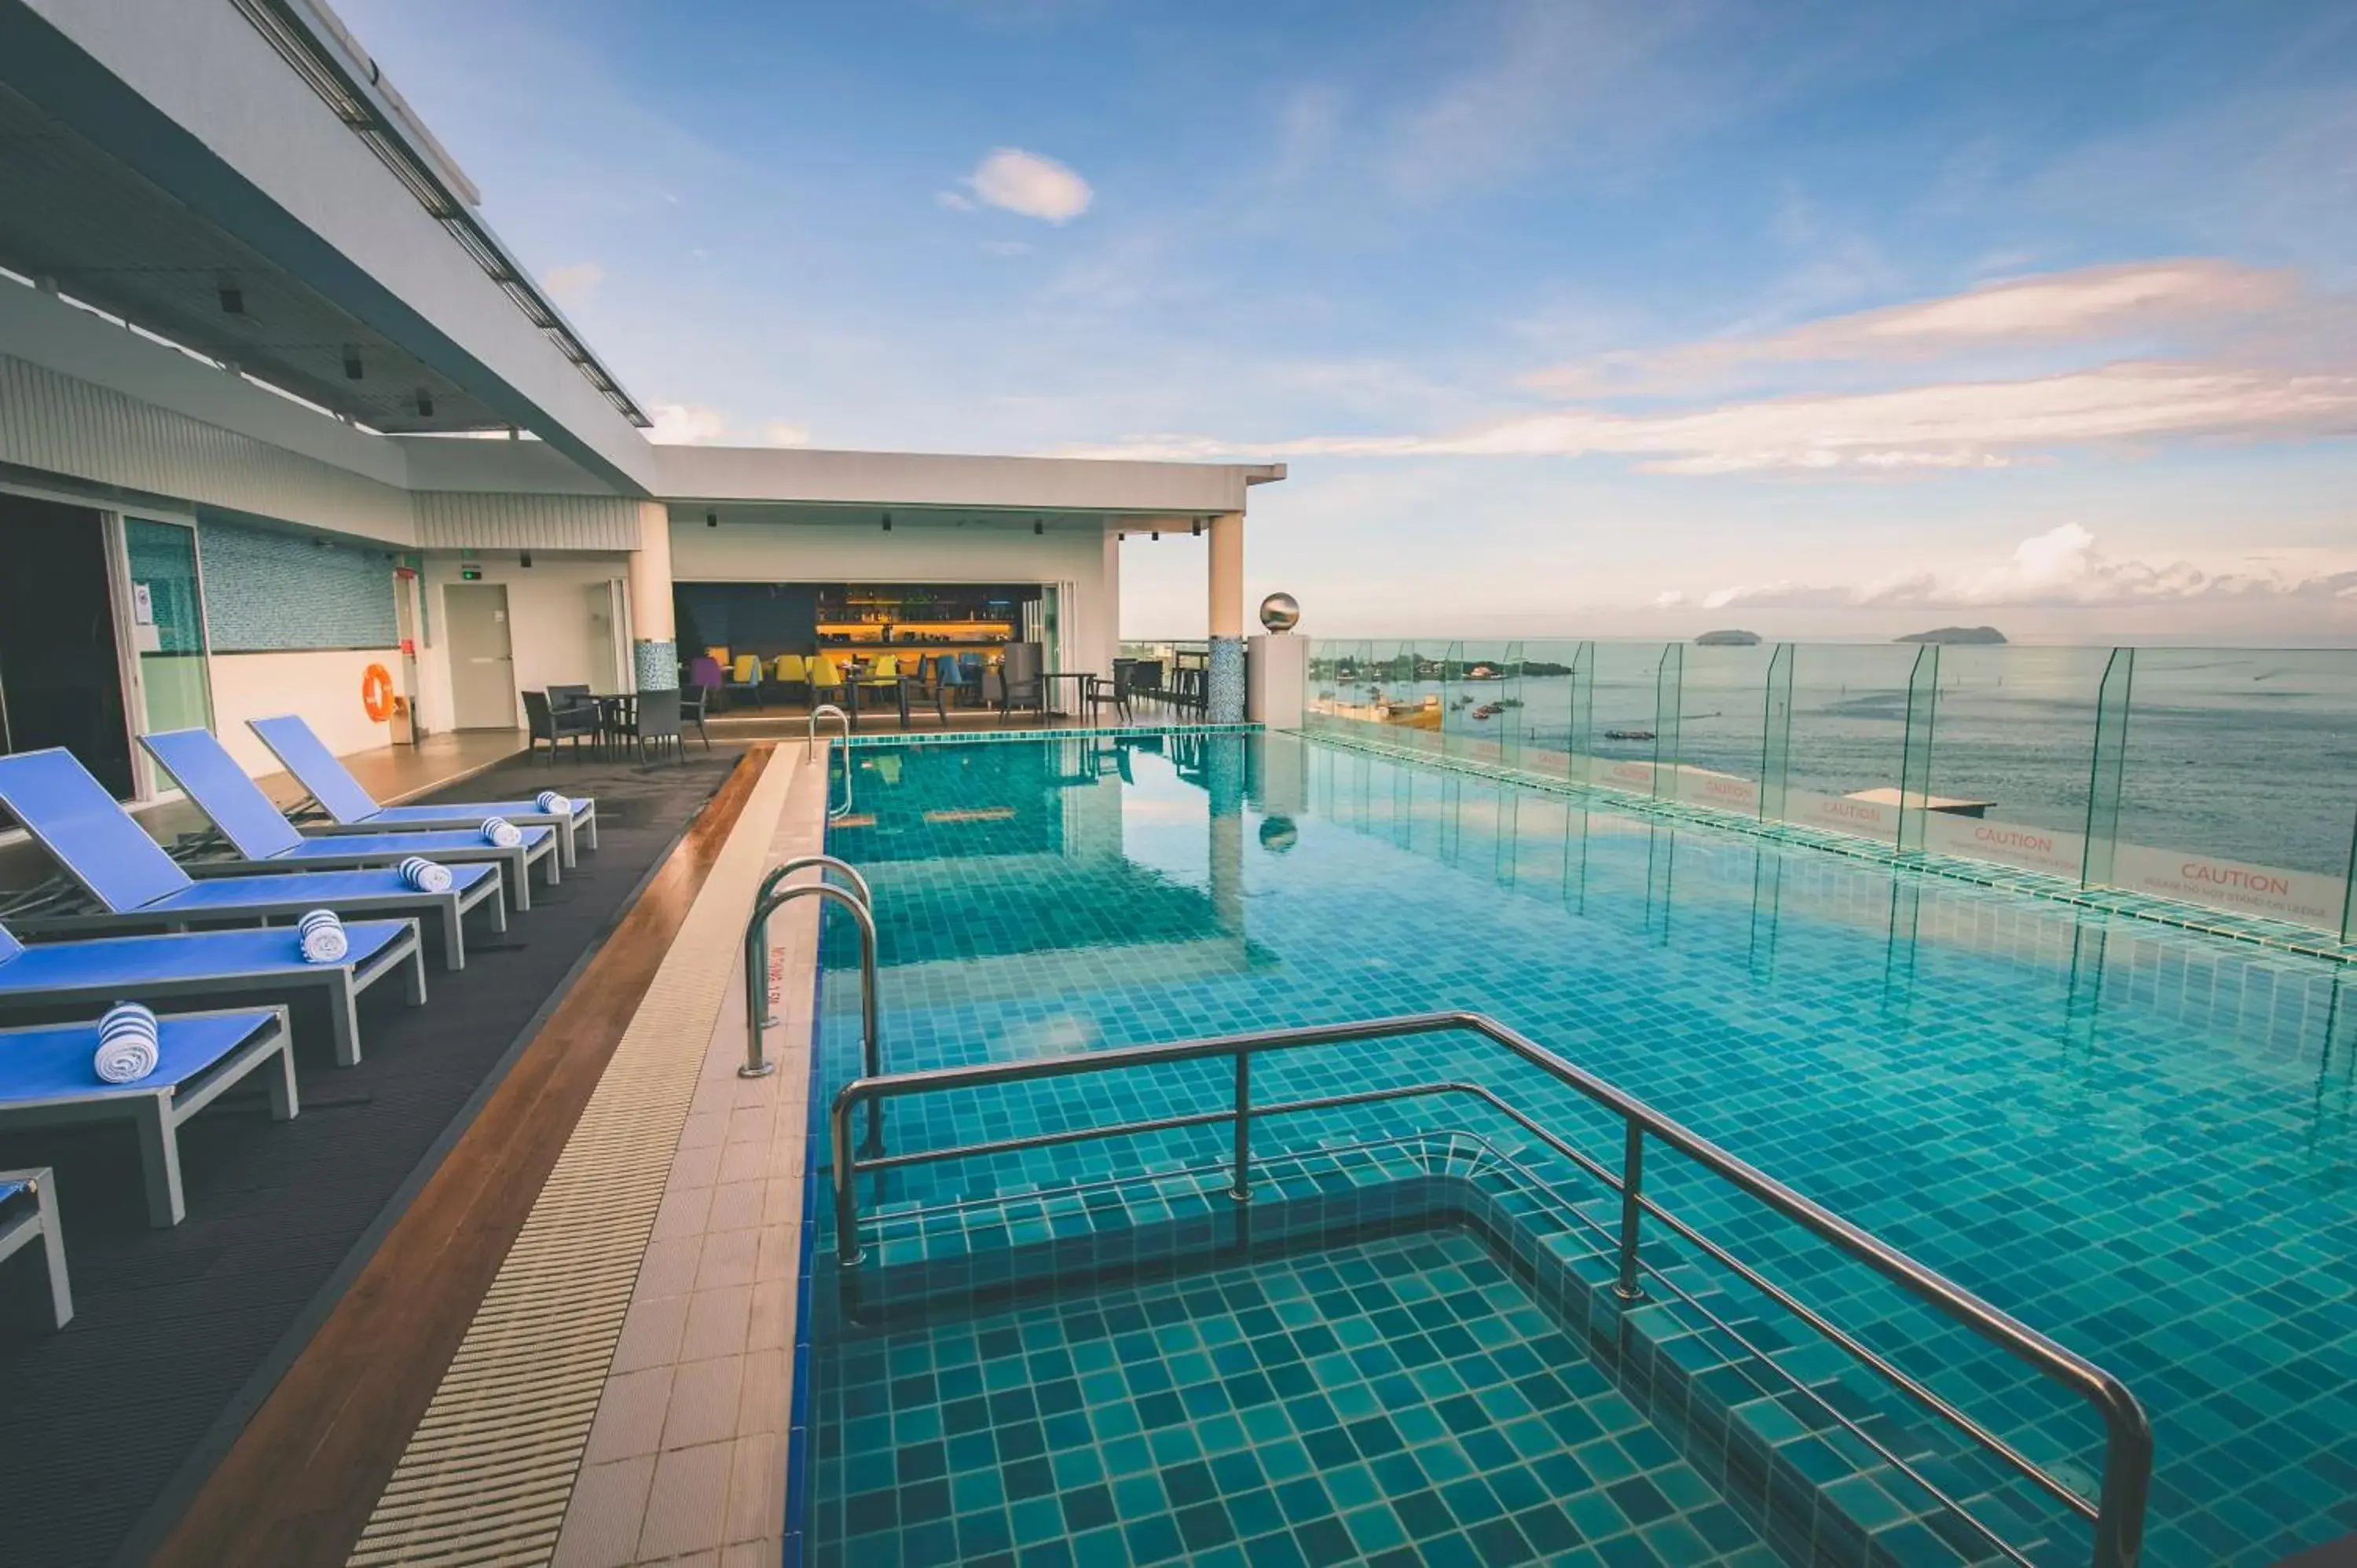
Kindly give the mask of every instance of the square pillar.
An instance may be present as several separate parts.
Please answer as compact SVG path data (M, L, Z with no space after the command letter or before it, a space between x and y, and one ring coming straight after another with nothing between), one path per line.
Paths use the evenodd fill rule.
M1272 729L1299 729L1303 720L1308 660L1309 639L1290 632L1255 635L1247 639L1247 718Z
M639 544L630 556L629 577L632 626L631 662L635 689L646 692L674 690L678 684L678 664L673 611L669 509L660 501L639 502Z
M1245 662L1243 643L1243 513L1220 514L1212 518L1208 558L1208 664L1207 719L1213 723L1242 723L1245 711Z

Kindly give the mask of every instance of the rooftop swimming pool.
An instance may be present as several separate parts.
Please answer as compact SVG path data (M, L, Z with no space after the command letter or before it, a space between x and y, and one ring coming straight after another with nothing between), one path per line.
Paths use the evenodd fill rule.
M2357 1530L2357 1252L2350 1132L2357 1006L2341 967L1643 815L1609 797L1512 786L1287 736L1177 734L849 747L828 842L874 885L887 1072L1073 1055L1114 1046L1451 1008L1483 1012L1641 1099L2123 1379L2150 1412L2158 1444L2145 1561L2257 1563ZM1136 1136L1061 1142L859 1177L862 1264L838 1268L827 1215L815 1226L807 1531L820 1563L1517 1563L2088 1561L2086 1525L1661 1226L1647 1232L1652 1299L1628 1308L1609 1297L1617 1197L1497 1108L1508 1105L1617 1172L1620 1125L1512 1054L1462 1033L1318 1047L1255 1059L1254 1105L1448 1082L1468 1088L1254 1120L1253 1202L1229 1199L1234 1076L1226 1060L1178 1063L910 1097L883 1111L888 1155L1153 1118L1185 1123ZM2090 1499L2104 1462L2104 1428L2085 1406L1704 1170L1657 1153L1645 1168L1649 1195ZM820 1088L859 1075L856 950L845 929L829 937ZM1886 1461L1893 1454L1995 1530L2002 1550Z

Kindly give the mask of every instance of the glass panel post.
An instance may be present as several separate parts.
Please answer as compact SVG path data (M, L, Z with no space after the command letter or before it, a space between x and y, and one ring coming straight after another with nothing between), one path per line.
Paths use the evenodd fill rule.
M1463 642L1450 642L1445 648L1441 661L1442 717L1440 733L1441 749L1444 756L1456 754L1464 750L1465 741L1460 732L1452 740L1452 728L1457 726L1457 709L1460 691L1465 680L1465 657Z
M1792 724L1794 647L1781 642L1774 648L1770 660L1764 696L1763 734L1759 817L1762 822L1782 822L1786 815Z
M1672 642L1664 646L1657 674L1652 792L1655 799L1674 798L1677 792L1677 770L1679 756L1679 726L1682 708L1683 644Z
M1901 854L1921 854L1924 845L1925 817L1929 808L1932 746L1941 647L1927 643L1919 649L1909 681L1906 721L1900 780L1897 850Z
M2345 946L2357 944L2357 822L2352 822L2352 845L2344 884L2344 892L2339 940Z
M1523 666L1525 657L1524 643L1516 641L1508 643L1503 657L1500 696L1495 700L1500 707L1499 762L1508 768L1519 767L1523 714Z
M2124 782L2126 746L2132 693L2135 649L2118 647L2112 651L2098 692L2082 877L2083 888L2108 886L2112 880Z
M1593 749L1594 682L1597 658L1594 641L1581 641L1575 650L1569 680L1569 725L1566 746L1570 759L1566 769L1573 782L1588 782L1587 764Z

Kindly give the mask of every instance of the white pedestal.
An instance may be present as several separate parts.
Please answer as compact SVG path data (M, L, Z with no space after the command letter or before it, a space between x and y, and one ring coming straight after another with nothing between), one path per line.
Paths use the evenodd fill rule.
M1298 729L1303 718L1310 640L1296 633L1254 635L1247 639L1247 718L1272 729Z

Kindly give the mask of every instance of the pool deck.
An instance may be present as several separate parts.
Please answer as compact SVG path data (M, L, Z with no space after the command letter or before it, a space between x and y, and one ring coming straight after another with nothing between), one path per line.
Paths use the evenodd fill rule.
M807 900L779 913L770 929L770 986L781 1023L767 1035L776 1073L746 1079L741 934L756 884L770 864L821 847L825 811L823 753L805 762L800 746L755 746L417 1196L184 1518L158 1562L534 1562L611 1565L678 1560L776 1563L783 1536L793 1280L800 1259L802 1167L818 912Z

